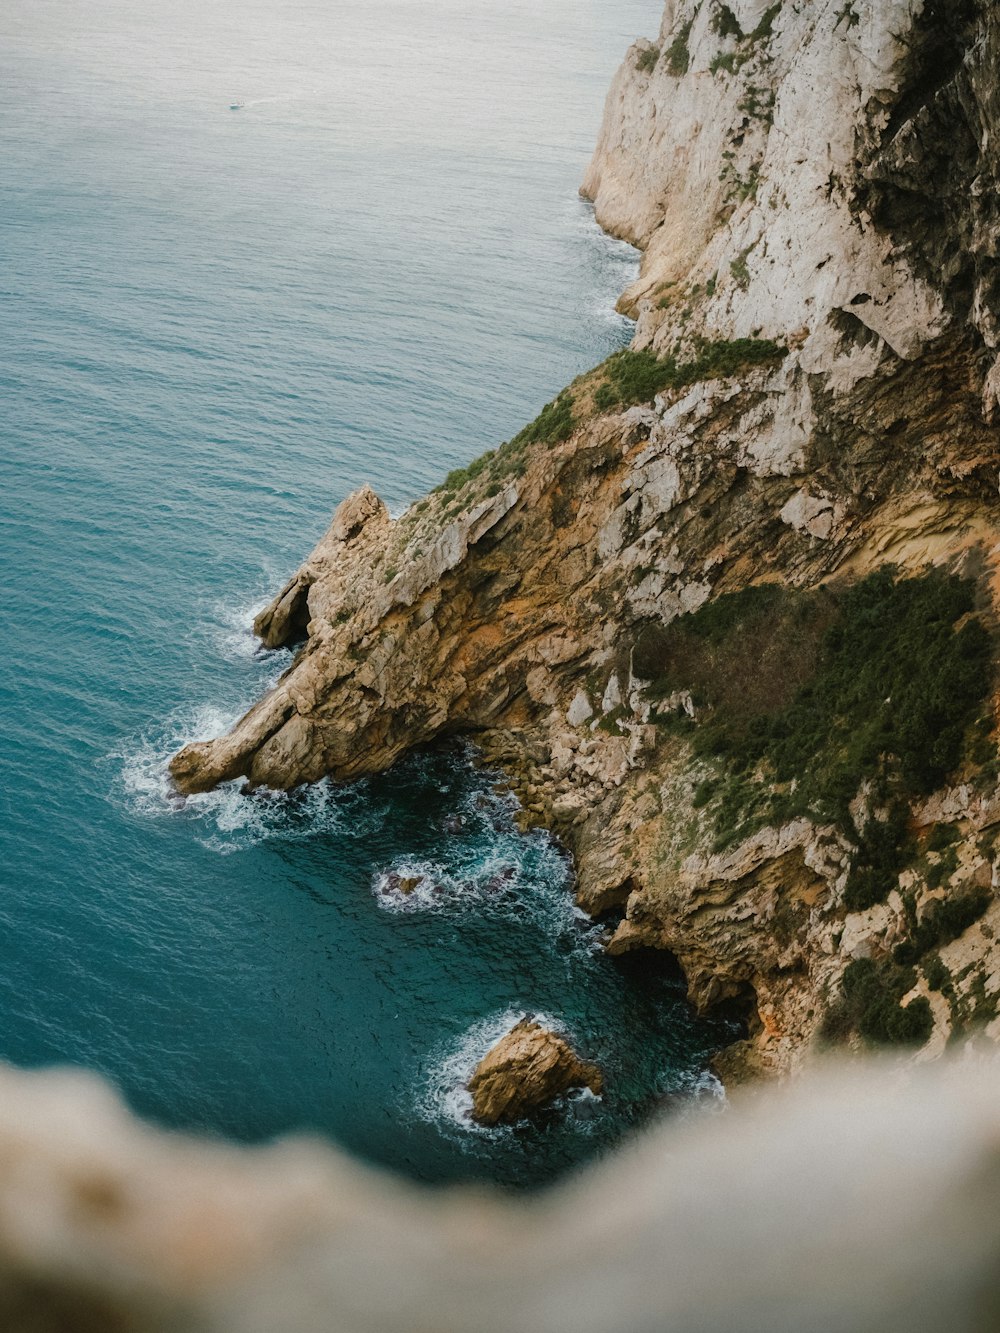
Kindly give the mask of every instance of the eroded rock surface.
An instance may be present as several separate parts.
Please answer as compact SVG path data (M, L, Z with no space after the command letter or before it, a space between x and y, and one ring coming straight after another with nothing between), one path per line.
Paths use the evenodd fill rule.
M547 1105L571 1089L587 1088L599 1096L603 1089L603 1076L596 1065L582 1061L564 1038L529 1018L524 1018L496 1043L478 1065L468 1085L473 1101L473 1118L486 1126L516 1121Z

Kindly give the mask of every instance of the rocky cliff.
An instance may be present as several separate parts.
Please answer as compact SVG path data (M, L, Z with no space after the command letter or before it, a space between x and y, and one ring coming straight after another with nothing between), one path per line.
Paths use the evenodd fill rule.
M997 246L1000 14L986 0L812 0L668 1L659 39L632 47L609 95L601 138L584 185L604 226L644 248L641 276L622 304L638 320L634 345L570 385L518 436L458 473L395 521L368 488L344 501L322 541L256 625L268 645L302 643L290 671L225 737L187 747L171 764L182 792L240 779L278 787L381 770L409 748L449 733L469 734L514 776L530 818L551 825L575 852L581 906L618 917L609 948L664 947L679 958L699 1006L741 996L751 1011L749 1040L726 1060L729 1071L792 1069L818 1041L914 1042L931 1054L976 1025L998 1035L1000 814L996 732L1000 339Z

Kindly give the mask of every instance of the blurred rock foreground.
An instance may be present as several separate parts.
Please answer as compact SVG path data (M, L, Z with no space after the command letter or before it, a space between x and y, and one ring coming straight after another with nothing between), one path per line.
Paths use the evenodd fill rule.
M513 1200L469 1190L424 1191L364 1168L326 1144L304 1139L248 1150L160 1133L139 1123L98 1079L77 1073L0 1070L0 1329L15 1333L608 1333L993 1333L1000 1324L1000 1060L968 1056L906 1068L876 1063L830 1066L791 1084L757 1093L721 1114L660 1125L551 1193Z

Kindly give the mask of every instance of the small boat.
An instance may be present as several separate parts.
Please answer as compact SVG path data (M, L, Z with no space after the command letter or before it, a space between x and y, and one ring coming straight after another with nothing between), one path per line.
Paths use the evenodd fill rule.
M244 101L236 101L231 103L229 109L234 111L236 110L243 109L246 105Z

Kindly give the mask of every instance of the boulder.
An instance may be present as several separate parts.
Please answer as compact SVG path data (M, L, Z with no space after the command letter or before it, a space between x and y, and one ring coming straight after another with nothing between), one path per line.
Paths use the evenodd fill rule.
M570 1089L587 1087L597 1095L603 1090L603 1075L596 1065L582 1061L565 1039L526 1016L494 1045L477 1067L467 1086L473 1098L473 1119L486 1126L513 1122L548 1104Z

